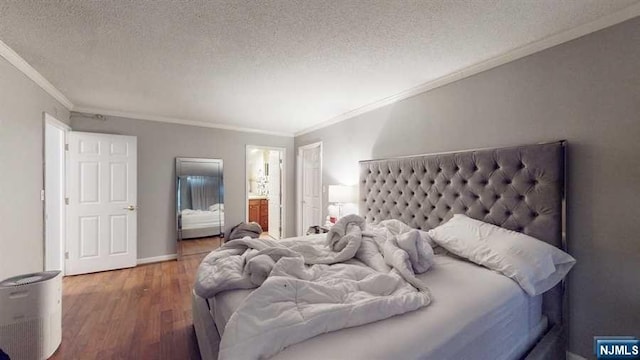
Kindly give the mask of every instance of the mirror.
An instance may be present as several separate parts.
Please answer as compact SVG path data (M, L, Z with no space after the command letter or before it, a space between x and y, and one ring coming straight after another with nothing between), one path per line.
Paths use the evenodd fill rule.
M179 257L211 251L223 244L224 234L224 196L223 173L223 162L219 159L189 158L176 158L176 216L178 247Z

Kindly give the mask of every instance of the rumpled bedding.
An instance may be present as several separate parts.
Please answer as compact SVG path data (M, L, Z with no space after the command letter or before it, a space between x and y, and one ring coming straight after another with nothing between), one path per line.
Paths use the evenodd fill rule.
M425 232L410 228L397 220L391 220L375 225L367 225L358 215L350 215L341 219L329 232L325 240L273 240L244 238L230 241L206 257L200 265L195 286L196 293L203 298L211 298L221 291L256 288L231 317L227 323L219 348L219 359L252 359L272 356L286 347L323 333L377 321L427 306L431 300L429 289L414 275L427 271L433 262L433 251Z

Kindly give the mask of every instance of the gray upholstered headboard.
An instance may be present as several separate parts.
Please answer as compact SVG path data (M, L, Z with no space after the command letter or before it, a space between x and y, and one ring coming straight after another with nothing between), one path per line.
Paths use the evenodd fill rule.
M387 219L398 219L415 228L427 230L447 221L453 214L462 213L479 220L524 233L564 249L563 232L564 167L565 141L559 142L503 148L476 150L367 161L360 161L360 193L359 206L360 214L369 222L375 223ZM545 295L545 311L552 322L561 322L561 286Z

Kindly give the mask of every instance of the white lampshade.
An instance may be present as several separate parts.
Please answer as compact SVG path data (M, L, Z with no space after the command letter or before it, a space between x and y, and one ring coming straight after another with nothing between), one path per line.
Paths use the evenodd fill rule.
M356 202L357 191L355 186L335 185L328 185L328 202L333 203L351 203Z

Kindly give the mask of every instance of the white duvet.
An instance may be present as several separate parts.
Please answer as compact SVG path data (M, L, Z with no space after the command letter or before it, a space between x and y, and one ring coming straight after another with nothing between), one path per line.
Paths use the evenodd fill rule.
M313 240L304 242L292 240L278 241L246 238L230 241L206 257L200 266L195 287L197 294L207 299L224 290L258 288L249 295L228 321L221 340L219 351L219 359L252 359L272 356L286 347L323 333L365 324L418 309L429 304L431 300L428 288L414 275L428 269L433 260L433 252L425 237L425 233L395 221L384 222L374 227L365 227L363 219L356 216L347 216L335 225L325 241Z
M185 209L181 211L182 219L182 228L187 229L200 228L216 226L224 226L224 213L219 210L211 211L203 210L199 210Z

